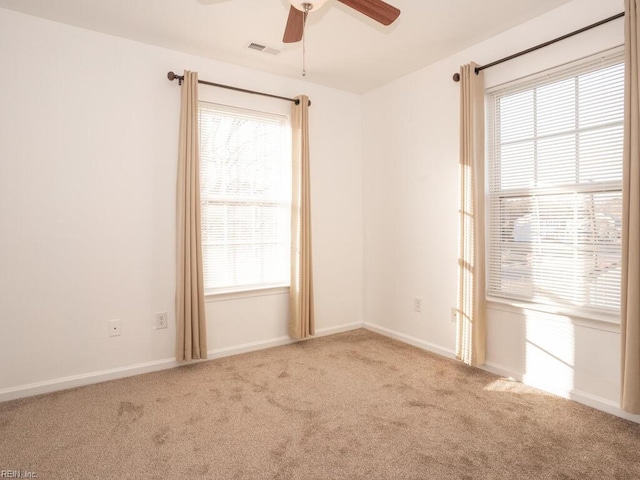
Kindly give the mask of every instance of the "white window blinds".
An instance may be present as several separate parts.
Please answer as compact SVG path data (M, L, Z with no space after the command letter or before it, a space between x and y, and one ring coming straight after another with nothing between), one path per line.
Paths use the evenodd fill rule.
M201 102L199 112L201 170L202 235L205 290L210 293L274 286L288 286L290 277L291 162L290 131L287 117Z
M488 91L489 139L488 172L488 296L569 307L585 311L614 314L620 307L621 194L624 91L624 67L621 54L607 54Z

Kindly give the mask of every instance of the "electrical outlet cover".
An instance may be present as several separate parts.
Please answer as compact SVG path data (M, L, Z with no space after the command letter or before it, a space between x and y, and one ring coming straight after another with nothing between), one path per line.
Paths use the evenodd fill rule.
M109 320L109 336L113 337L114 336L120 336L121 334L121 322L118 318L113 320Z
M414 311L417 312L421 312L422 310L422 302L423 304L422 298L416 297L414 299Z
M164 329L168 328L168 316L167 312L158 312L160 313L156 313L156 329Z

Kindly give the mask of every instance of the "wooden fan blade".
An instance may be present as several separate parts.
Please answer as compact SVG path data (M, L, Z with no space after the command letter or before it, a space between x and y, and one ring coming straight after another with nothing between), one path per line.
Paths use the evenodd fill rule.
M342 3L384 25L389 25L395 21L401 13L399 9L381 0L337 0Z
M292 6L291 6L283 38L283 43L294 43L300 41L303 35L304 23L306 21L305 14L301 11Z

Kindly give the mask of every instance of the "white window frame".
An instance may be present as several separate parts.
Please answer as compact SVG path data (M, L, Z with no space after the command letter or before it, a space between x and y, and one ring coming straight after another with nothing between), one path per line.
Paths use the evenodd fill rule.
M522 91L544 84L548 78L561 78L566 71L566 78L583 72L586 65L594 66L597 62L604 67L614 65L623 62L623 50L621 46L607 51L594 55L536 74L493 87L486 90L487 114L487 171L485 188L486 230L486 298L489 303L496 306L503 305L508 308L539 311L548 313L565 315L577 319L615 324L620 322L619 311L594 309L549 302L539 302L534 299L519 298L514 296L496 294L491 288L490 275L493 268L491 250L492 193L490 187L495 149L496 122L494 115L494 98L499 92L507 90L511 93ZM610 189L611 185L601 184L592 191L606 190ZM622 185L621 181L618 188L621 192Z
M280 112L258 110L241 106L232 106L210 101L199 100L199 116L203 108L228 114L236 114L240 117L245 116L252 118L262 118L272 121L278 121L283 129L282 146L283 168L287 169L287 175L291 176L291 129L290 116ZM258 283L215 287L207 286L206 270L204 274L205 286L205 295L208 301L224 301L239 298L255 297L268 295L289 293L290 278L277 282ZM287 228L284 234L286 241L280 243L286 244L288 253L291 243L290 236L291 188L288 188L288 199L278 202L278 205L289 212L289 218L285 223ZM205 203L219 200L213 200L207 196L203 189L201 189L201 201L202 229L206 221L205 214ZM202 169L203 154L202 149L202 139L200 139L201 147L201 178L203 174ZM258 201L252 202L248 202L257 205L263 202ZM206 238L203 230L203 244ZM276 204L274 200L269 204ZM203 245L203 257L205 254Z

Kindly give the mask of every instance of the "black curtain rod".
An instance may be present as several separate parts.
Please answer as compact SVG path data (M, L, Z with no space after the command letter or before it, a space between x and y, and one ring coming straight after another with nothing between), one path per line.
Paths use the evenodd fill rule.
M299 106L299 102L300 103L298 99L291 98L250 90L222 84L202 80L198 80L198 83L201 84L223 88L245 93L254 94L283 100L292 102ZM167 78L172 81L177 79L180 86L184 80L184 76L178 75L171 71L168 71ZM309 107L311 105L311 101L309 99L308 103Z
M612 16L572 32L522 51L503 58L482 66L476 67L474 72L477 74L481 71L494 66L535 51L553 44L576 35L625 16L625 12L620 13ZM460 73L455 73L452 79L456 82L460 82Z

